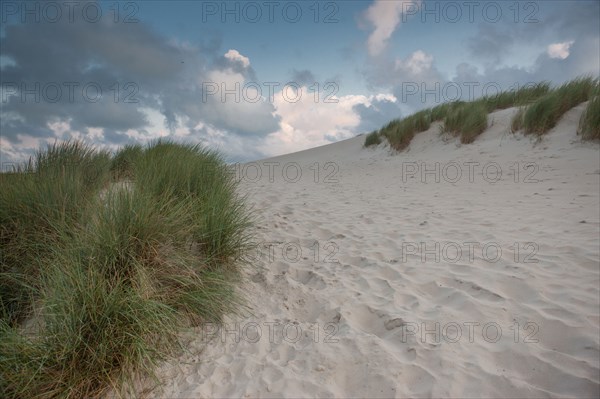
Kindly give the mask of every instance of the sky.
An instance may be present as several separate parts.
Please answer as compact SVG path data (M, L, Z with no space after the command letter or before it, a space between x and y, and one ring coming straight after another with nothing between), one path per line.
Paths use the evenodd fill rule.
M112 152L127 144L146 144L160 138L181 142L199 143L222 152L228 162L245 162L298 151L369 133L391 120L450 100L467 100L545 80L557 85L581 75L598 76L600 69L600 1L411 1L389 0L361 1L76 1L4 1L0 3L0 161L3 168L26 160L37 150L60 140L78 139Z

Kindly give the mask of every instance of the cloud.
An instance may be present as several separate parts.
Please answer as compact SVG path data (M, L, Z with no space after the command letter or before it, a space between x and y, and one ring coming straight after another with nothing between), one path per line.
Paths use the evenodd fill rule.
M552 50L555 58L564 57L568 52L567 43L598 36L599 27L598 18L600 14L600 2L582 0L577 3L577 7L566 6L542 7L531 17L538 18L538 22L514 22L509 19L501 23L482 23L478 26L476 34L467 39L467 48L472 56L492 64L507 64L506 60L508 56L531 53L543 48L551 55L547 44L552 43L556 48ZM564 41L565 37L569 37L570 41Z
M439 81L442 77L441 73L436 69L434 56L420 49L410 54L405 58L395 57L381 57L375 62L369 62L363 70L362 73L365 78L372 89L381 88L389 89L405 82L432 82Z
M407 72L412 75L419 75L431 69L432 64L433 60L433 56L428 54L421 50L418 50L413 53L405 60L400 59L396 59L395 66L395 70L398 71Z
M371 90L390 92L397 100L397 114L394 118L414 112L426 106L433 105L441 100L433 95L422 96L428 90L435 90L436 86L448 81L447 77L436 67L434 56L420 49L403 58L380 57L376 62L370 62L362 72Z
M469 38L467 44L468 50L472 56L482 59L489 59L496 63L500 62L509 52L515 41L513 35L509 29L502 31L500 27L495 24L486 23L478 26L477 34L473 37Z
M208 69L208 73L212 73L212 71L227 71L230 73L236 73L251 81L256 81L257 79L256 73L252 67L249 57L244 56L234 49L230 49L228 52L221 56L215 58ZM203 73L200 77L205 77Z
M50 23L46 22L6 25L5 36L0 38L1 55L14 61L2 66L2 92L10 91L16 94L3 99L1 128L4 141L19 143L19 137L31 137L39 141L40 145L57 137L57 132L51 128L61 122L68 123L70 132L90 133L88 128L103 128L105 135L89 134L88 138L95 142L102 142L106 134L113 138L130 129L144 129L148 122L139 108L142 103L156 103L156 95L167 87L167 77L181 77L184 71L180 56L189 52L169 43L142 24L113 24L107 18L93 24L82 21ZM7 119L6 114L15 116Z
M507 66L487 65L480 73L478 68L465 62L458 66L453 81L460 83L465 82L477 82L480 88L486 85L496 87L505 90L527 84L546 80L558 85L579 76L586 75L598 76L600 67L600 36L574 41L567 51L569 55L564 58L551 56L546 49L541 49L533 65L523 66ZM556 55L567 55L566 53L560 52Z
M309 86L313 85L316 81L314 74L309 70L305 69L306 70L296 70L294 69L292 74L292 78L291 82L297 83L298 85L305 86Z
M575 41L566 41L566 42L550 44L547 49L547 53L550 58L566 59L570 53L570 48Z
M307 88L316 81L314 74L308 70L293 70L294 81L302 86L300 93L303 99L298 102L286 101L280 87L273 100L269 99L267 89L256 77L249 58L234 49L218 54L214 43L195 45L162 38L141 23L128 30L113 32L114 26L101 24L101 34L120 42L117 53L128 47L136 48L137 62L110 52L109 41L89 38L88 26L65 27L58 25L50 29L35 28L38 36L44 38L32 51L21 51L24 42L32 41L32 31L10 26L3 41L3 54L16 62L3 64L3 84L6 76L12 81L56 81L99 82L104 87L136 77L137 103L114 102L108 97L97 103L63 101L53 104L43 101L19 102L19 95L12 97L3 109L2 128L2 157L17 158L56 138L64 139L73 138L84 139L109 149L133 141L143 143L158 137L168 137L176 141L192 140L222 150L233 160L249 160L330 143L335 140L351 137L363 129L370 128L397 112L388 107L394 104L392 97L348 96L337 98L338 103L324 103L323 95L315 102L315 94ZM159 67L148 67L154 58L163 64ZM216 93L207 93L207 83L213 89L218 88ZM53 52L60 52L64 57L50 57ZM87 48L82 37L88 37L90 44ZM233 90L234 94L225 94L223 90ZM38 53L43 55L46 61L36 57ZM45 63L47 68L38 67Z
M0 149L3 160L28 153L36 146L25 146L22 137L28 137L28 144L35 142L40 146L57 139L80 138L100 146L110 147L133 140L143 141L166 136L183 138L193 141L202 141L207 130L193 130L200 122L234 137L245 136L262 137L279 129L279 118L274 113L274 106L259 95L258 102L226 100L222 102L220 94L207 98L204 83L214 81L219 84L240 83L240 95L252 95L253 87L243 91L244 85L257 79L248 58L233 49L219 54L220 37L206 37L195 45L162 36L142 22L133 24L114 24L108 14L97 23L62 20L56 23L32 23L5 25L5 34L0 39L2 75L0 85L2 105L0 124L4 146ZM87 96L84 88L92 85ZM57 86L61 95L55 95ZM102 94L96 97L98 87Z
M226 53L225 52L224 57L233 62L239 62L244 68L248 68L250 65L250 59L240 54L237 50L233 49L231 49Z
M385 48L389 39L400 23L402 16L406 14L409 10L414 10L420 6L421 0L408 1L402 0L395 0L391 1L385 0L377 0L365 11L364 18L373 26L373 30L369 36L367 44L370 56L377 56L381 54Z
M402 116L444 102L458 99L471 100L485 94L493 94L499 90L509 90L529 83L547 80L557 85L581 75L597 76L600 69L600 38L597 15L600 11L600 2L582 2L580 7L550 8L542 15L545 23L515 24L508 20L503 23L482 25L476 30L477 34L466 42L466 48L471 55L477 55L457 64L454 69L440 70L436 64L436 59L445 55L443 47L434 52L421 48L404 57L400 57L384 52L378 57L368 59L361 71L370 90L390 92L397 98L397 104ZM527 54L527 61L509 58L512 53ZM368 110L360 107L356 109L366 114ZM554 44L550 50L548 43ZM524 43L522 37L528 37Z
M193 121L205 121L221 129L243 136L253 135L264 136L279 129L279 117L274 114L275 108L268 96L270 88L255 81L248 81L243 75L228 69L223 70L214 70L209 73L207 81L211 83L213 91L218 91L213 95L206 95L201 102L197 102L195 109L186 113L197 117Z
M376 115L384 111L389 111L386 106L394 103L395 98L390 95L381 94L372 96L356 95L350 95L330 98L330 102L324 103L324 95L316 102L313 93L305 85L295 92L296 102L286 101L280 92L275 97L276 114L281 117L280 130L267 136L259 148L265 156L274 156L328 144L335 141L353 137L358 133L365 133L363 122L370 128L374 128L373 120L362 120L367 118L377 119ZM288 99L293 96L290 92ZM384 119L387 115L376 122Z
M588 36L598 36L599 28L600 2L594 0L590 1L579 1L576 7L570 4L565 7L558 7L549 15L544 19L543 24L526 24L530 31L540 31L544 30L557 38L571 37L576 39Z
M381 94L369 98L366 102L357 104L353 107L353 111L358 114L360 121L359 125L353 128L354 133L367 133L380 128L389 121L403 116L400 106L396 97L390 94L389 95Z

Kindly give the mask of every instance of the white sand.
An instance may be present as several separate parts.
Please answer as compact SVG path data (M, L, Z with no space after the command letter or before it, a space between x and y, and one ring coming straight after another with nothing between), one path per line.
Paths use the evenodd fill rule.
M214 339L205 349L199 329L191 333L186 354L160 369L165 390L152 393L157 397L584 397L600 397L599 331L600 149L598 144L581 143L575 132L584 104L570 111L541 143L508 132L513 108L490 114L490 128L472 144L461 146L456 139L441 139L438 125L416 136L407 152L391 156L387 148L363 149L364 136L269 160L279 162L272 184L263 160L263 177L257 182L244 181L243 186L259 213L258 240L278 243L270 260L267 248L249 273L248 299L255 315L228 320L228 327L243 334L237 344L233 333ZM414 165L447 167L438 184L432 174L424 184L419 173L403 182L402 171ZM301 180L288 184L282 177L282 166L295 161L303 167ZM496 162L502 171L502 178L493 185L482 176L482 166ZM324 183L326 162L338 164L337 183ZM296 249L291 244L287 259L281 254L286 243L298 243L303 257L295 263ZM540 167L531 178L539 181L526 183L528 161ZM447 182L457 174L450 162L461 164L463 176L455 183ZM466 162L480 162L470 183ZM325 247L333 241L339 250L332 256L337 262L324 262L334 247ZM423 262L418 245L422 242L430 251ZM319 162L319 183L314 182L314 162ZM435 242L440 242L439 262L435 262ZM468 241L473 243L474 260L469 259ZM482 245L489 244L488 259L482 255ZM493 262L498 246L503 252L500 260ZM485 177L495 178L493 165ZM255 343L257 328L257 324L263 334ZM303 335L296 341L295 324ZM293 166L288 169L288 178L294 178ZM315 240L320 248L315 263ZM515 163L521 170L515 181ZM463 252L455 262L458 246ZM423 326L432 333L422 336Z

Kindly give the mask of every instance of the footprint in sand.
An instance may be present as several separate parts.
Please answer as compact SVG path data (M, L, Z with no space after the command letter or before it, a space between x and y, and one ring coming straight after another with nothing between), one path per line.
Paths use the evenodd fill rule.
M327 285L321 276L310 270L292 269L289 273L290 277L295 281L307 286L315 289L320 290L324 289Z

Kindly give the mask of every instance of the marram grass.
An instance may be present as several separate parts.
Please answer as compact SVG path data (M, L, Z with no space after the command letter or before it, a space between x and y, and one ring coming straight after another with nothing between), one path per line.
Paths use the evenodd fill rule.
M512 132L523 130L525 134L533 134L542 135L548 132L568 110L598 95L599 81L590 77L579 77L556 88L551 88L549 82L542 82L480 98L472 102L456 101L445 103L418 112L405 118L393 120L381 129L370 134L365 139L365 146L377 144L382 137L386 137L392 147L399 151L408 147L415 134L427 130L431 122L443 122L442 131L460 137L461 142L466 144L471 143L487 128L487 114L496 110L520 106L519 112L512 118L511 127ZM598 138L598 102L590 101L589 112L585 113L580 123L579 131L584 139Z
M136 377L150 375L158 361L170 355L178 347L177 334L181 328L205 321L220 322L225 313L238 311L243 304L236 288L243 260L237 257L249 245L251 216L243 198L238 196L235 182L218 154L198 147L159 141L147 147L128 147L113 157L76 142L58 144L40 152L36 158L13 174L1 176L1 243L0 393L3 398L65 398L100 397L109 391L120 394L131 390ZM128 178L123 182L114 181L113 177Z
M598 89L599 81L590 77L578 78L564 84L541 97L514 116L512 123L512 131L521 130L526 134L541 136L547 133L554 128L560 119L567 111L580 104L589 100Z
M401 151L407 148L415 134L429 129L431 121L431 117L429 109L414 114L401 120L393 120L381 129L368 135L365 142L365 146L376 144L380 141L380 136L385 137L391 146L398 151Z
M472 102L461 105L450 111L449 111L444 119L444 131L453 135L460 136L460 139L463 144L468 144L473 142L477 136L481 134L487 127L487 117L488 113L484 105L478 102Z
M381 143L381 139L377 131L373 131L366 136L364 146L367 147L380 144Z
M77 142L67 142L50 146L47 150L38 152L34 158L11 174L0 174L0 250L0 314L12 321L20 321L31 305L30 297L35 294L34 288L38 285L39 261L59 243L63 236L71 234L70 227L83 219L87 209L99 190L108 183L110 157L108 153L95 151L90 147Z
M580 119L578 129L578 134L580 134L584 140L600 140L600 90L597 90L596 94L591 98L585 110Z

